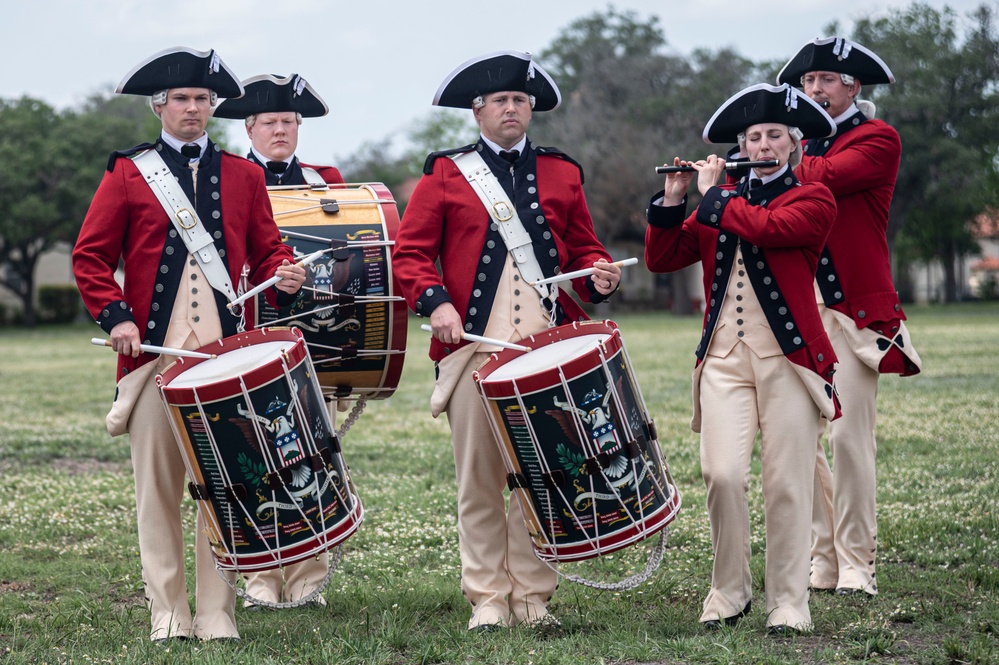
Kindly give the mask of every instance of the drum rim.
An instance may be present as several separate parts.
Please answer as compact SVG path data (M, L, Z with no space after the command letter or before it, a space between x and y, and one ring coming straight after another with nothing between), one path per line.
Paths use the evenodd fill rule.
M631 526L609 533L604 536L591 538L595 541L604 541L606 545L592 545L588 540L579 540L562 544L547 540L541 544L532 538L532 544L539 558L549 561L575 561L593 558L618 551L652 536L665 528L675 520L682 504L681 496L675 485L668 478L668 474L663 474L671 491L670 499L663 502L661 506L640 520L633 520Z
M283 374L281 356L277 355L264 363L240 375L218 379L195 386L174 387L169 384L182 374L196 366L214 360L202 358L180 358L157 375L156 380L165 401L172 406L188 406L195 403L195 394L203 402L229 398L240 392L241 380L252 390L269 383ZM223 356L227 353L263 342L293 342L285 351L290 367L296 367L309 357L302 332L294 328L261 328L227 337L199 348L198 352Z
M536 351L551 343L550 339L556 336L555 342L589 335L603 333L609 335L600 344L558 366L544 368L519 377L500 379L491 379L492 372L529 352L505 350L492 354L473 374L473 379L483 393L490 398L508 398L518 394L529 394L552 387L560 381L560 370L568 381L595 369L595 365L591 362L594 356L599 357L602 346L606 351L604 355L608 359L618 356L624 348L619 328L612 320L576 322L570 325L550 329L520 342Z

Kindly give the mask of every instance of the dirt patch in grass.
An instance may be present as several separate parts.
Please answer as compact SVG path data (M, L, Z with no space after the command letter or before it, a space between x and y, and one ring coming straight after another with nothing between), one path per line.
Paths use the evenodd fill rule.
M30 590L32 586L28 583L22 582L4 581L0 580L0 594L10 592L21 592Z

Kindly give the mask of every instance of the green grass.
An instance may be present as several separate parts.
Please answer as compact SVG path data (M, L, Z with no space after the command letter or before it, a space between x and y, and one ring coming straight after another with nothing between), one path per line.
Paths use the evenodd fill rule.
M326 592L327 609L236 614L243 640L239 644L186 643L166 651L148 643L148 615L143 604L127 438L109 438L102 422L113 395L114 353L88 344L100 331L91 325L0 331L0 543L0 662L19 663L574 663L905 663L918 664L999 663L999 427L999 304L908 308L913 338L924 360L924 372L915 378L883 377L880 386L878 438L879 596L867 600L816 593L811 602L815 633L790 640L766 637L763 612L756 610L735 629L705 635L696 624L710 577L710 542L696 436L690 430L690 377L700 321L657 314L616 316L684 506L671 528L662 567L648 582L630 591L606 593L563 580L552 606L566 628L561 636L545 637L523 629L480 637L463 630L470 611L459 590L453 470L447 423L427 413L434 370L426 354L427 335L413 321L402 385L391 399L371 403L344 440L344 454L367 515L358 532L344 543L344 557ZM571 572L612 581L641 570L651 548L642 544L574 567ZM754 592L762 610L764 539L757 457L752 486ZM193 532L193 501L185 502L185 518Z

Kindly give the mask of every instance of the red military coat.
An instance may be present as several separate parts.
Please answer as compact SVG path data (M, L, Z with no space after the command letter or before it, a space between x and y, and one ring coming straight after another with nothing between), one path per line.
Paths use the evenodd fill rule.
M135 321L146 344L160 345L165 335L179 279L188 253L165 211L131 160L120 156L134 151L114 154L86 216L73 251L73 269L85 306L106 333L123 321ZM210 141L198 175L198 215L214 238L233 284L238 284L244 264L248 266L251 285L270 279L284 259L294 260L292 250L281 242L260 168L241 157L221 151ZM142 352L137 359L119 355L117 379L159 356ZM224 334L235 334L238 320L226 309L224 295L214 294ZM124 289L114 278L120 263L124 270ZM190 178L181 184L190 192ZM273 300L277 291L271 289L268 294Z
M451 301L466 323L466 333L483 334L507 252L500 235L492 229L489 214L454 162L439 152L429 157L423 175L406 207L392 256L394 274L409 305L418 315L427 316L441 303ZM545 276L587 268L599 259L612 260L596 236L584 196L580 167L553 148L531 148L520 159L513 200L525 229L532 235L533 248ZM567 321L586 318L580 306L564 291L558 298ZM603 299L593 288L590 278L573 279L573 287L584 301L598 302ZM446 345L432 338L429 356L436 361L465 343ZM488 148L480 151L487 160L494 158ZM472 150L472 145L451 153Z
M737 245L741 241L747 274L780 347L790 362L813 373L825 381L825 399L819 405L825 412L831 398L837 417L840 409L831 385L836 357L816 307L813 280L820 253L835 218L836 204L828 189L818 184L798 185L790 175L766 185L764 204L753 205L740 195L743 185L725 185L709 189L694 213L684 220L686 205L667 207L649 205L645 258L647 267L654 272L672 272L702 261L706 308L701 341L696 350L699 366L709 346L727 288ZM661 191L652 201L662 197Z
M859 111L839 125L837 135L808 142L800 166L794 171L800 182L819 182L828 187L836 199L837 214L816 278L826 306L850 317L859 329L870 328L889 339L897 336L905 316L892 280L890 258L886 237L889 211L901 156L901 143L896 131L881 120L867 120ZM880 372L906 375L918 373L920 368L896 345L881 362ZM822 156L809 156L818 152Z

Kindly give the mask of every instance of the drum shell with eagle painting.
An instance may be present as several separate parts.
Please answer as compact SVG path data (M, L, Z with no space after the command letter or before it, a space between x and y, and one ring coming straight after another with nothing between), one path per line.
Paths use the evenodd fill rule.
M492 355L473 374L507 467L509 488L520 494L526 522L537 556L550 562L580 560L611 553L655 534L675 519L680 507L680 496L673 483L616 324L610 321L585 321L550 329L519 342L531 351L504 350Z
M189 490L207 519L209 541L220 569L250 571L270 569L300 561L332 548L356 532L363 518L363 509L350 477L301 332L296 329L268 328L227 337L197 350L216 358L181 358L169 366L156 379L190 478Z

